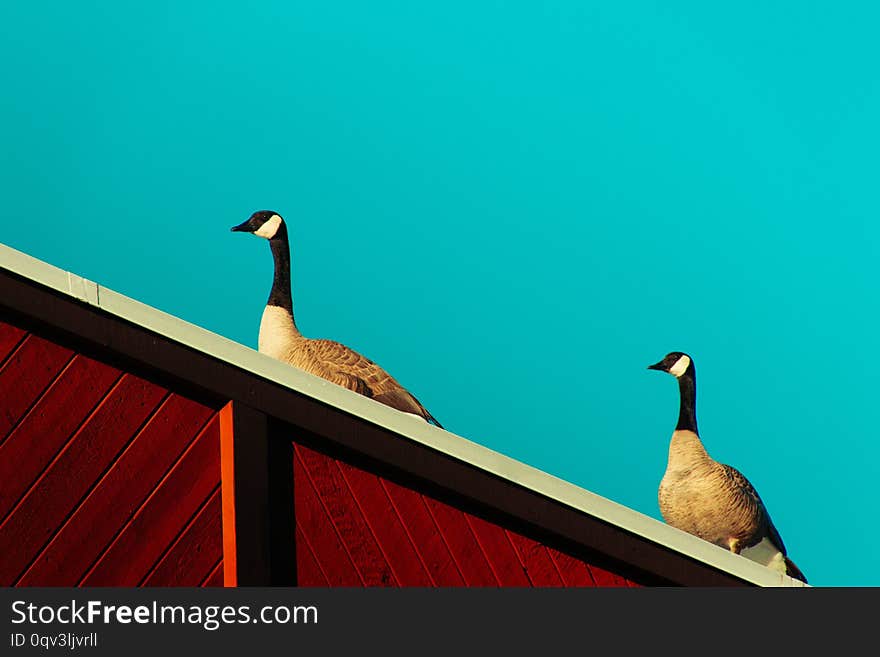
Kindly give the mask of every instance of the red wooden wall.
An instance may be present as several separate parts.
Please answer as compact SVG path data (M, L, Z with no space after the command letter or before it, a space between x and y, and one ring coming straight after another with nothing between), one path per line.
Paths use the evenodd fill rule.
M294 477L296 532L297 578L300 586L516 586L520 587L583 586L630 586L636 584L618 575L403 486L294 443Z
M217 411L127 372L123 371L0 321L0 586L51 586L222 585L222 545L220 519L219 421Z
M221 429L220 412L138 376L0 321L0 585L37 586L222 586L224 581L221 482ZM417 491L295 443L293 461L297 584L305 586L630 586L632 581Z

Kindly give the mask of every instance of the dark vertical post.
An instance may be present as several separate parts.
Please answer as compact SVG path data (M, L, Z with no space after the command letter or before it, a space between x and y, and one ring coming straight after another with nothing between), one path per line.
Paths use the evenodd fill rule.
M296 569L292 455L292 445L281 438L280 432L270 430L274 422L263 413L239 402L230 402L221 410L221 466L223 511L224 585L229 586L263 586L278 585L291 586L296 584Z
M294 495L293 446L289 431L285 431L281 422L269 416L268 423L269 515L271 583L274 585L295 586L297 582Z

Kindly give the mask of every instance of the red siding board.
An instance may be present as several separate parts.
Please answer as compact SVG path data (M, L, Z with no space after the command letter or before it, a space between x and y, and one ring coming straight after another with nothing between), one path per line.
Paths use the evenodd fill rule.
M595 587L596 583L591 573L589 565L582 561L562 552L556 550L552 548L547 549L562 578L564 585L570 587Z
M133 375L126 375L112 393L108 395L0 526L0 583L7 585L15 581L94 483L113 461L165 395L165 390Z
M0 447L0 519L4 518L33 482L53 459L95 407L108 393L112 385L122 375L119 371L78 355L46 391Z
M392 586L398 584L385 557L357 504L342 474L337 462L309 449L297 446L296 455L301 461L307 474L325 506L327 512L367 586Z
M506 531L534 587L554 587L563 585L562 579L545 546L520 534L510 531Z
M295 515L297 526L303 535L313 547L315 556L319 563L331 586L364 586L364 581L354 564L332 521L306 472L301 460L295 456L294 463Z
M330 585L329 581L323 572L315 557L313 549L299 526L297 526L296 531L297 580L297 585L303 587L325 587Z
M146 577L141 586L194 586L200 584L209 575L222 554L221 501L219 483L215 491L155 567Z
M388 480L382 480L383 486L387 492L394 511L398 516L436 586L464 586L464 580L456 564L448 547L442 537L422 495Z
M10 431L62 370L73 355L72 351L61 346L31 334L22 343L0 370L0 389L3 393L3 398L0 404L0 445L6 440Z
M338 464L359 507L378 542L400 586L431 586L431 579L406 533L397 514L393 512L389 499L377 476L346 464Z
M219 416L215 416L209 423L123 529L80 583L85 586L134 586L149 572L171 542L177 537L204 502L215 490L220 481Z
M496 578L502 586L530 586L530 581L504 529L497 525L475 516L467 515L467 520L488 559L491 568Z
M602 587L624 587L628 585L628 580L615 573L609 571L594 565L590 565L591 574L596 582L596 585Z
M209 574L201 584L202 587L224 587L224 578L223 561L222 556Z
M0 321L0 585L53 586L78 584L94 586L223 586L224 572L220 479L219 416L215 410L12 325ZM415 490L296 444L293 462L297 583L301 586L636 586L623 577Z
M461 573L467 586L498 586L499 584L492 571L481 547L469 526L462 511L429 497L424 497L427 506Z
M462 586L549 587L564 586L629 585L628 580L516 532L384 478L294 443L294 460L297 573L299 586L351 586L374 585L377 571L389 566L400 586ZM363 575L359 579L354 571L355 566Z
M19 583L28 586L53 585L73 586L106 548L120 527L128 521L192 441L214 412L209 408L180 396L171 395L60 530Z
M21 342L27 333L23 330L3 322L0 322L0 369L8 357Z

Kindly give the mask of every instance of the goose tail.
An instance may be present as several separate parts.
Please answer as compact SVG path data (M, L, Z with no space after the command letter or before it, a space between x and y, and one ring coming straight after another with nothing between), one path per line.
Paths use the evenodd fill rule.
M438 427L439 428L443 429L443 426L433 416L430 412L423 408L428 422Z
M806 578L799 568L795 565L793 561L787 557L784 557L784 561L786 569L786 574L805 583L808 583Z

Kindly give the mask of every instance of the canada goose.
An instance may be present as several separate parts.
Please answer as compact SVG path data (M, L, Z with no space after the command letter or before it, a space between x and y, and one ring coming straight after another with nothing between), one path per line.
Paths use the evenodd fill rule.
M782 540L757 492L747 479L736 468L716 462L708 455L698 434L695 407L696 389L694 364L691 357L681 352L673 352L647 368L669 373L678 379L680 391L680 414L669 448L668 465L659 487L658 496L661 513L668 524L806 582L806 578L788 557Z
M290 253L286 226L281 216L274 211L258 211L242 224L233 227L231 231L252 233L269 241L274 260L274 280L268 300L261 319L258 344L259 351L306 371L404 412L416 415L436 425L441 426L419 401L378 365L344 345L330 340L305 338L299 331L294 320L290 276Z

